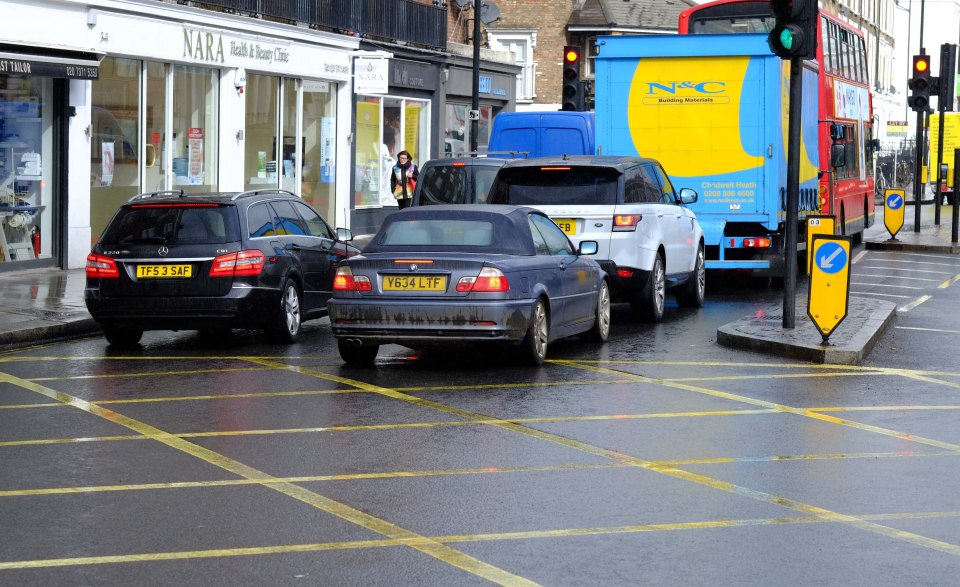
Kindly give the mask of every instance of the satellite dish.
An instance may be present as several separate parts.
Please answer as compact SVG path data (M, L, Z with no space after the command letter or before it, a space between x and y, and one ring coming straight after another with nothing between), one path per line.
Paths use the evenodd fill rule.
M491 0L487 0L482 2L479 16L480 20L484 25L488 25L500 19L500 10Z
M473 0L455 0L457 7L462 10L473 3Z

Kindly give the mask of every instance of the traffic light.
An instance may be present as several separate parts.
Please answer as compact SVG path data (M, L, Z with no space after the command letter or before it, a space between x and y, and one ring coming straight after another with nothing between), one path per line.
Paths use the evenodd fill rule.
M563 55L562 90L562 104L561 109L565 111L584 111L584 89L580 77L581 55L581 48L577 46L565 46Z
M913 58L912 77L908 82L908 87L911 91L911 94L908 98L908 104L913 111L918 112L926 112L929 106L931 90L930 57L926 55L915 55Z
M768 36L768 44L772 52L784 59L790 59L795 57L805 59L816 59L817 39L818 4L816 0L770 0L776 17L776 23Z
M936 83L932 85L931 93L936 93L938 97L938 111L954 111L954 106L955 82L957 54L957 45L949 44L943 44L941 47L940 64L940 71Z

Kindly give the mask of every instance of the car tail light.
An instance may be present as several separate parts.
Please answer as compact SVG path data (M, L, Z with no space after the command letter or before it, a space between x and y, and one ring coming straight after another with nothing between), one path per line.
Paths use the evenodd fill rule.
M119 278L119 271L115 262L112 258L97 254L92 253L88 255L85 268L86 276L93 278Z
M372 284L368 277L362 275L354 276L351 270L348 266L342 266L338 268L333 281L333 290L338 291L372 291Z
M474 277L462 277L458 282L456 289L459 293L480 292L504 292L509 291L509 284L505 275L498 269L490 267L484 267L478 276Z
M638 214L633 215L615 215L613 221L613 231L635 231L638 223L642 220L642 215Z
M266 258L264 254L257 250L248 250L219 256L214 259L209 274L212 277L255 276L260 274L266 262Z
M769 248L771 245L771 239L766 237L760 237L756 238L743 238L743 246L746 248Z

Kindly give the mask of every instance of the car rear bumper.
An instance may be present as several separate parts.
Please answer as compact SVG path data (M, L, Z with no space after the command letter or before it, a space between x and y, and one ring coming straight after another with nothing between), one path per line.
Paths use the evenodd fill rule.
M333 333L337 338L352 340L362 344L381 344L392 343L415 346L456 342L520 342L526 334L531 318L534 300L519 300L436 302L409 300L399 300L386 302L382 299L370 300L347 298L330 299L327 306Z
M267 288L240 288L234 287L226 296L207 297L106 297L96 288L86 288L84 295L87 308L94 320L103 325L116 325L133 326L147 330L191 330L203 328L262 328L275 316L270 310L280 308L281 291Z
M611 260L602 260L598 262L601 267L608 275L612 297L616 301L629 301L633 294L643 289L646 285L649 279L650 272L630 267L619 267L616 263ZM630 276L622 276L618 273L618 269L622 269L630 272Z

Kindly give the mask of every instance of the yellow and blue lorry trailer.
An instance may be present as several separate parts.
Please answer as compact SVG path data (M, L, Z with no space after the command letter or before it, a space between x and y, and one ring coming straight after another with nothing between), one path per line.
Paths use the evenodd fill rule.
M602 154L647 157L659 160L678 188L689 187L698 191L698 201L691 206L704 230L708 269L751 269L755 275L782 276L786 209L789 64L771 53L764 34L645 36L600 36L595 63L595 104L597 152ZM798 235L803 239L805 216L818 213L818 82L815 62L804 62Z

